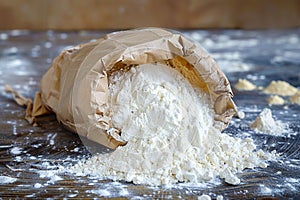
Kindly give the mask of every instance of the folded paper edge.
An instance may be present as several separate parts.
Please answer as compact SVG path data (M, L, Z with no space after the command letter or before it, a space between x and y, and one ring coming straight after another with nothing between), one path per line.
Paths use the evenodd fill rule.
M32 102L32 99L24 97L21 93L16 90L12 89L11 86L10 86L6 84L5 87L5 92L7 93L11 93L15 102L19 105L21 106L25 106L26 108L25 117L24 117L28 122L34 126L37 126L37 122L36 117L52 113L43 105L43 104L40 100L40 92L37 92L34 99L34 102Z

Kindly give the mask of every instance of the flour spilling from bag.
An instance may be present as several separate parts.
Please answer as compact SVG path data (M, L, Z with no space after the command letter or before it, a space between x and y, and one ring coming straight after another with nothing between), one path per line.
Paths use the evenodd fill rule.
M64 170L82 176L88 175L102 179L121 180L138 184L157 185L181 182L199 183L205 181L210 181L216 177L220 177L230 184L239 184L240 180L236 174L246 168L267 167L266 161L276 158L274 153L266 153L261 150L257 150L253 140L249 138L245 139L235 138L221 132L214 127L214 111L208 94L192 86L182 74L168 66L161 64L154 63L152 64L144 64L133 67L127 72L121 70L114 73L109 77L109 99L106 110L106 114L111 120L114 126L120 134L121 139L128 142L125 146L119 146L113 153L97 154L86 160L79 161L76 165Z

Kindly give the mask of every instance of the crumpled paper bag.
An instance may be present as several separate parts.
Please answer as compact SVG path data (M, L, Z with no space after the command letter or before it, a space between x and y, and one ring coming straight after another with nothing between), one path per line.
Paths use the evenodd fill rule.
M91 140L113 149L121 145L125 145L127 141L123 141L118 134L106 130L114 128L109 119L104 112L108 98L109 75L118 70L124 70L124 74L132 66L147 63L160 62L170 66L181 72L191 83L194 87L198 87L210 95L211 101L214 107L215 114L214 118L216 127L221 130L226 128L231 118L236 112L236 107L232 99L233 95L229 82L214 60L203 48L187 39L178 33L174 33L164 29L156 28L145 28L111 33L93 42L80 45L62 52L53 62L49 69L42 78L40 86L40 91L36 94L31 111L31 120L37 116L51 112L55 113L58 121L62 123L66 128L81 135L86 137Z

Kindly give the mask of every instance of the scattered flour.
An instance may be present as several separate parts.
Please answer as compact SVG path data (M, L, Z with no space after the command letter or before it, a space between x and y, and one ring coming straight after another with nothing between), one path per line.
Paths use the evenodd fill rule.
M103 197L107 197L111 195L112 194L108 191L103 189L96 189L92 190L89 190L86 192L96 194Z
M208 195L204 194L200 196L199 195L198 200L211 200L211 197Z
M269 97L268 102L269 105L283 105L285 102L285 100L281 97L277 95L273 95Z
M295 93L299 90L288 83L284 81L272 81L263 91L264 93L269 94L275 94L283 96L291 96L295 94Z
M291 102L292 103L300 105L300 91L297 91L294 95L289 98L289 99Z
M217 200L223 200L224 197L222 195L218 195L217 198Z
M104 183L98 186L91 190L87 190L86 192L96 194L103 197L116 197L118 198L123 197L127 197L131 195L127 188L127 186L118 182L111 182L107 183Z
M246 168L267 167L265 160L274 158L273 154L266 153L261 150L255 151L256 147L252 139L245 139L235 138L216 130L213 126L213 110L206 94L192 87L190 83L177 71L161 64L145 64L136 67L132 67L127 73L117 72L110 78L108 111L113 125L121 131L121 137L128 142L125 146L119 147L112 153L94 155L89 159L80 161L75 165L64 170L79 175L90 175L102 179L123 180L137 184L157 185L184 182L197 183L211 180L218 176L222 177L226 182L237 185L240 181L236 174Z
M258 86L257 89L259 90L263 90L265 88L261 86Z
M260 192L265 195L271 195L273 193L272 189L269 188L264 185L260 185Z
M283 123L278 121L275 121L272 116L272 112L270 109L266 108L257 116L257 117L253 123L251 124L251 128L257 131L263 132L269 134L275 135L279 135L283 133L285 130L286 126L287 125Z
M34 186L34 188L39 188L43 187L43 185L39 183L35 183Z
M211 200L211 197L209 195L203 194L200 196L198 196L198 200ZM216 200L223 200L223 196L221 195L217 195Z
M238 90L242 90L249 91L256 89L256 86L252 83L249 81L245 79L239 79L237 83L236 83L234 87Z
M286 178L286 181L292 183L300 183L300 179L292 178Z
M58 181L63 180L63 178L57 175L57 170L37 170L36 172L38 173L40 178L49 178L49 181L48 179L47 184L53 184L57 182Z
M0 178L0 184L8 184L13 183L17 181L17 178L13 178L8 176L5 176L1 175Z
M10 149L10 153L16 155L21 154L23 149L19 147L14 147Z

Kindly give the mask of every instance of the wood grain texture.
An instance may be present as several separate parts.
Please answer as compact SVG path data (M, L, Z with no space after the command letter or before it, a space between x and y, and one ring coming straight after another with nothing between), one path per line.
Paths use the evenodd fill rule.
M244 28L248 29L259 28L288 28L300 26L300 4L298 0L249 0L245 1L235 0L186 0L182 1L166 0L86 0L29 0L25 1L21 0L2 0L0 3L0 29L51 29L68 30L91 29L122 29L151 26L171 28L193 29L194 28Z

